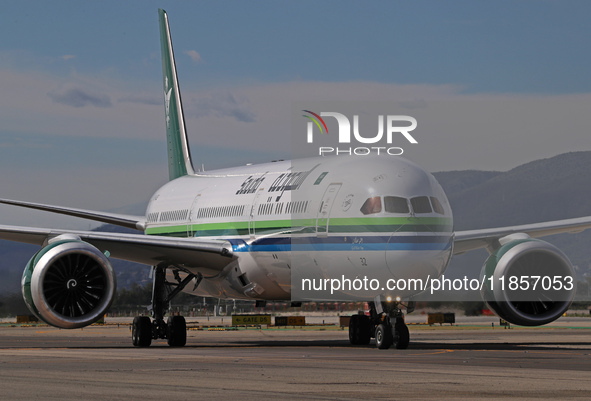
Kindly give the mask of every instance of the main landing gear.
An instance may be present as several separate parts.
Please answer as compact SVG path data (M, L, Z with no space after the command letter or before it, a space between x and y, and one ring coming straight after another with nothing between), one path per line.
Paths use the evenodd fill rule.
M176 282L170 282L166 280L166 267L156 266L153 269L153 283L151 313L153 320L146 316L139 316L134 318L132 329L132 340L134 346L143 347L147 347L151 345L152 339L168 339L168 346L177 347L183 347L186 343L186 323L184 316L169 316L165 323L164 316L170 308L170 302L177 295L195 278L195 289L202 280L202 275L189 274L183 279L180 278L178 270L174 271L174 275Z
M398 302L379 302L377 306L375 302L369 302L370 312L370 316L360 314L351 316L349 327L349 337L351 345L365 345L369 344L371 338L375 337L377 349L387 349L393 346L398 349L407 349L409 342L409 331L404 321L404 317Z

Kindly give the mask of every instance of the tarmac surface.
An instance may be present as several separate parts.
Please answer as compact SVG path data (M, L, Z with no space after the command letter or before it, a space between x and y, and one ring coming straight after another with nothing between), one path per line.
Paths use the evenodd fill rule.
M170 349L164 340L156 340L150 348L134 348L131 344L130 326L124 321L103 326L93 326L78 330L61 330L45 326L19 327L0 325L0 399L21 400L39 399L72 400L241 399L320 399L325 400L396 399L591 399L591 318L564 318L544 328L521 328L503 329L481 321L462 323L455 326L426 326L410 325L411 343L407 350L377 350L373 344L366 346L349 346L347 331L334 326L314 326L306 328L194 329L188 331L187 347ZM195 327L205 322L200 321L189 324Z

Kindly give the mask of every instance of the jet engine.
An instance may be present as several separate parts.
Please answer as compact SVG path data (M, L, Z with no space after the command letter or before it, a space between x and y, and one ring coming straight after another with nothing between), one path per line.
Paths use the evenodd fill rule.
M29 261L23 273L22 286L22 291L24 299L31 312L45 322L53 326L66 329L71 329L83 327L93 323L103 316L113 300L116 288L116 279L113 268L106 256L96 248L74 235L65 234L52 239Z
M568 310L576 291L576 281L573 267L565 254L552 244L532 238L525 234L513 234L499 240L500 245L489 257L481 270L481 279L484 284L481 291L483 299L492 311L505 320L516 325L535 326L547 324L557 319Z

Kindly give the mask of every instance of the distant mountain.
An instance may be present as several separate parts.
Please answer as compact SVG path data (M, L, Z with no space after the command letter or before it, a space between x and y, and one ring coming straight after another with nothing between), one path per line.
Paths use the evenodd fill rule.
M2 277L0 281L0 293L3 294L20 292L22 288L20 284L23 272L26 265L31 258L40 248L39 246L8 241L0 240L0 270ZM129 288L135 283L142 285L150 281L148 277L151 269L148 266L130 262L115 259L111 259L112 264L117 276L117 284L118 288ZM104 225L94 230L97 231L138 233L138 231L128 229L110 225Z
M505 172L459 171L438 173L434 174L448 195L453 211L457 230L461 230L521 224L591 215L591 152L572 152L545 159L534 161Z
M15 293L21 291L20 284L24 269L27 263L35 253L39 250L38 246L7 241L0 240L0 270L1 274L0 287L0 294Z
M445 190L448 197L452 194L456 194L481 184L495 177L500 174L504 174L502 172L492 171L466 170L462 171L455 171L434 173L434 175Z
M453 211L455 230L464 230L505 226L531 223L587 216L591 215L591 151L582 151L563 154L550 158L538 160L519 166L506 172L460 171L433 173L447 193ZM583 274L591 275L591 230L578 234L565 234L545 237L544 240L554 244L566 253L573 264L578 267L578 275L580 280ZM482 265L488 254L484 251L475 251L454 259L448 271L465 273L474 270L474 263Z

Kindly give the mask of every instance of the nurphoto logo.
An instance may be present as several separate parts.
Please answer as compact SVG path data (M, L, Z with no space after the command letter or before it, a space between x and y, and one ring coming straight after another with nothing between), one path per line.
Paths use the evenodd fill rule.
M372 153L377 154L400 155L404 152L403 148L390 146L396 138L403 137L410 143L416 144L417 140L409 133L417 127L417 120L411 116L401 115L378 115L378 131L376 135L372 136L365 136L360 133L359 124L359 115L353 115L353 129L351 129L351 124L349 118L342 113L332 112L324 112L316 113L309 110L303 110L303 116L310 120L307 124L307 143L314 143L314 139L315 131L321 135L329 135L328 129L325 121L322 117L331 117L335 119L338 125L338 144L345 144L357 143L365 145L376 145L374 146L339 147L321 146L318 149L319 155L343 155L341 154L364 156ZM385 135L385 143L389 146L376 146L384 142Z

